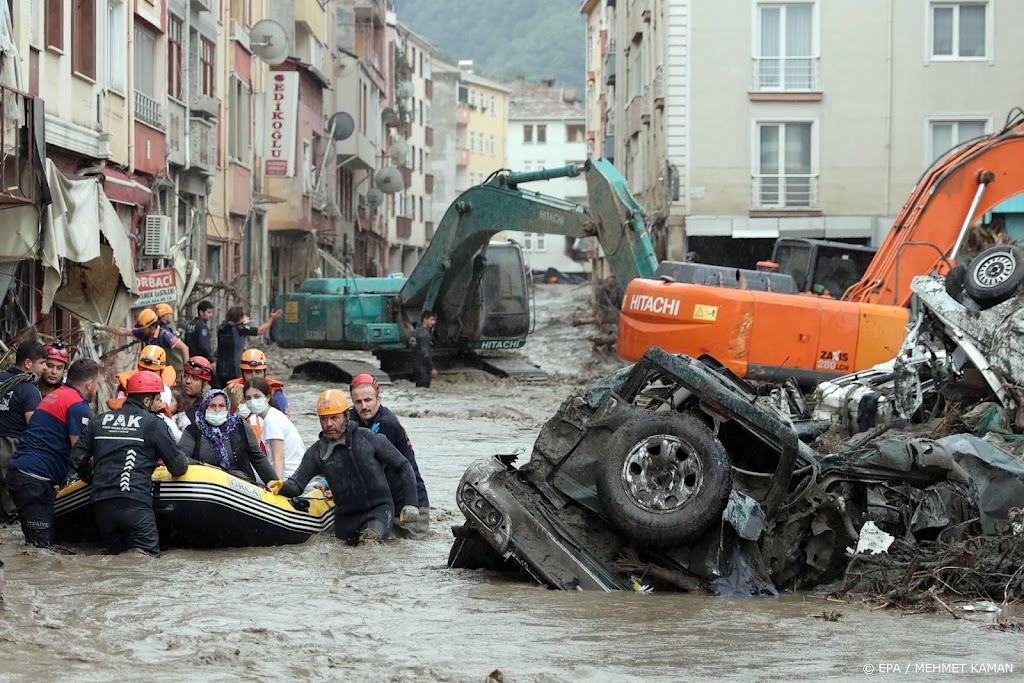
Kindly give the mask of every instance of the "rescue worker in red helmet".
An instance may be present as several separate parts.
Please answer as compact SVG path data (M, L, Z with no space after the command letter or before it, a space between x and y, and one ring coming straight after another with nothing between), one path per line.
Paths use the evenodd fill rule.
M415 475L409 462L385 437L358 426L357 421L348 419L349 401L342 390L332 389L320 393L317 409L322 429L318 441L307 450L298 469L287 480L267 482L272 492L289 497L300 496L309 480L318 475L325 477L336 502L335 515L335 535L352 544L385 540L390 536L395 516L394 502L385 472L389 470L397 471L405 500L416 500ZM417 520L418 510L413 504L400 509L399 521L409 525Z
M45 345L46 355L43 370L39 377L38 388L42 398L47 396L63 384L65 371L70 362L70 357L67 349L60 341Z
M213 368L211 362L203 356L192 356L184 365L180 381L180 385L184 396L184 405L179 405L179 411L184 412L191 422L195 424L196 411L201 398L211 389L210 384L213 378Z
M276 401L278 409L290 418L290 412L287 399L283 391L284 383L279 380L266 377L267 367L267 358L264 352L255 348L250 348L243 352L240 359L241 377L230 380L226 387L230 393L236 393L251 377L261 377L266 380L271 390L271 397ZM243 414L243 418L248 416Z
M394 471L387 471L388 480L394 500L395 509L400 510L406 505L416 505L419 511L418 520L412 525L395 524L394 531L395 536L420 539L425 537L429 529L429 502L426 489L418 468L411 442L405 429L393 412L381 404L381 392L378 382L371 374L363 373L352 379L350 389L353 404L348 418L357 422L363 427L375 433L382 434L407 460L413 468L416 481L417 499L405 501L402 497L402 489Z
M153 411L159 410L158 398L165 387L164 379L152 371L142 370L132 375L126 385L127 397L122 408L97 416L72 449L72 462L82 479L91 482L90 498L103 545L111 555L135 548L154 556L160 555L159 538L153 504L152 476L161 459L172 476L181 476L187 471L188 461L180 452L164 420Z
M139 314L134 328L99 325L96 329L118 336L127 337L132 337L147 345L156 345L162 347L167 352L174 350L180 353L182 364L189 359L189 349L170 329L160 324L160 316L152 309L147 308L142 310Z

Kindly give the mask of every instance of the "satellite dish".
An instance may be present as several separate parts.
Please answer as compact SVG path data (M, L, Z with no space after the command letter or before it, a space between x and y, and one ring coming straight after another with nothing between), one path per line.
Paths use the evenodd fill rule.
M283 27L275 21L268 19L264 19L255 24L250 31L250 48L254 54L269 65L276 65L286 61L288 54L288 46L287 35Z
M392 162L397 166L405 165L409 152L409 146L403 139L396 139L391 142L389 150L389 156Z
M375 180L375 184L377 189L386 194L393 194L404 189L401 171L397 168L393 166L386 166L376 173Z
M333 141L341 141L347 139L353 134L355 128L355 124L352 116L346 112L339 112L332 115L328 122L328 131L333 131Z
M399 122L399 117L397 113L394 109L388 107L382 110L382 121L385 125L396 124Z
M414 87L412 81L400 81L396 87L396 94L402 99L410 98L414 93Z
M376 188L370 188L366 194L367 201L372 208L377 208L384 202L384 193L380 190Z

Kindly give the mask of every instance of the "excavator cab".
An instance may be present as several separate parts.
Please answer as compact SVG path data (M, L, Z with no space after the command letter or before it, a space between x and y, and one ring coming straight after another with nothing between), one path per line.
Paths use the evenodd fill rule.
M484 319L481 337L475 347L484 349L499 348L518 348L525 340L530 328L530 292L527 277L528 270L522 250L517 243L496 241L489 243L486 254L486 264L482 280L483 310Z
M794 279L798 291L840 299L847 289L861 279L876 251L873 247L822 240L795 238L780 238L775 244L772 260L778 267L779 272L789 275Z

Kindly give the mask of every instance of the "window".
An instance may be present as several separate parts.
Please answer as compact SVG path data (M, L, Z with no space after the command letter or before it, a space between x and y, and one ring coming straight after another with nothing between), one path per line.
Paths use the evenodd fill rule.
M127 39L126 6L124 0L108 0L107 9L107 33L106 37L107 49L107 84L110 89L122 93L126 93L126 47Z
M496 136L492 133L489 138L489 151L491 156L496 156Z
M757 128L757 150L755 180L755 204L757 208L809 208L816 205L816 194L817 178L812 169L812 124L805 122L788 122L784 123L758 123Z
M419 124L424 126L424 104L422 99L418 101L419 119Z
M423 199L422 195L418 197L418 202L419 220L422 221L424 220L424 213L423 206L424 208Z
M572 143L580 143L585 141L585 126L582 124L566 124L566 141Z
M311 144L309 140L303 140L302 147L302 191L305 195L311 193L315 184Z
M470 145L470 151L475 153L476 149L476 135L475 131L470 131L469 135Z
M96 52L97 43L96 38L96 0L72 0L72 68L73 72L95 80L97 75Z
M201 41L200 63L201 65L201 81L200 85L202 94L215 98L215 44L204 37Z
M168 55L168 95L180 101L184 99L183 86L184 65L183 56L183 20L169 13L168 18L167 33Z
M230 119L230 124L228 132L228 150L229 158L247 165L251 160L250 142L251 120L250 112L251 100L251 90L250 85L235 74L231 74L229 78L228 107L228 115Z
M422 173L426 171L424 164L424 152L423 148L419 148L419 167Z
M638 97L642 96L644 92L643 48L642 43L635 43L632 50L633 56L632 80L633 96Z
M538 144L546 143L546 124L538 124L536 127L536 140Z
M523 239L524 243L523 246L526 251L531 252L539 252L545 250L545 235L542 233L523 233Z
M983 58L987 57L988 2L944 2L931 4L931 57L941 59L945 58L958 59Z
M230 17L240 22L245 27L251 26L251 0L229 0L230 6Z
M527 160L523 162L523 170L526 171L531 171L533 166L532 161Z
M954 147L965 141L984 135L987 128L987 120L945 120L943 121L931 121L930 126L930 139L931 161L936 160Z
M64 4L63 0L45 0L45 43L46 47L50 47L60 50L64 50L64 29L63 24L64 8Z
M416 149L415 145L410 145L409 164L410 171L416 171Z
M353 220L353 205L355 181L355 177L353 171L348 168L341 168L339 171L339 209L344 219L349 221Z
M475 109L476 105L476 91L469 88L469 106Z
M523 143L533 143L533 125L524 125L523 132Z
M156 100L157 92L157 39L155 34L146 28L140 23L136 23L134 30L134 57L135 115L141 121L153 126L161 126L161 110L160 103Z
M492 117L496 115L496 96L491 94L490 99L490 112Z
M814 25L814 4L809 2L759 4L757 8L758 16L757 44L755 64L755 90L805 91L817 88Z

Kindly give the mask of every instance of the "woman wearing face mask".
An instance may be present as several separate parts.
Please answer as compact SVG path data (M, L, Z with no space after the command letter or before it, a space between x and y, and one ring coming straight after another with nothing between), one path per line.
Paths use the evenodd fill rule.
M264 378L252 377L243 385L243 393L246 404L251 414L262 419L262 425L260 441L271 462L276 473L276 478L283 480L291 476L301 463L305 451L305 447L296 427L276 406L271 396L270 386ZM269 481L261 476L263 482Z
M229 415L229 398L223 390L212 390L201 399L196 414L196 422L187 428L178 444L179 453L194 462L216 466L251 482L255 482L257 474L264 482L277 475L259 446L259 442L246 422L235 415Z

